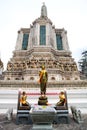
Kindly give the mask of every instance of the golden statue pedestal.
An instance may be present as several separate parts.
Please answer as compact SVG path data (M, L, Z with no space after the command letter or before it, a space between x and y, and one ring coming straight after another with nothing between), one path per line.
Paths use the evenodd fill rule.
M48 98L45 96L40 96L38 100L38 105L48 105Z

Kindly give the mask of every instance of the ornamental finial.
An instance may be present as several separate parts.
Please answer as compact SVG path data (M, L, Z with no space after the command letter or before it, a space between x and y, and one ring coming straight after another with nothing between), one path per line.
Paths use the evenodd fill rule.
M47 17L47 8L45 4L45 2L43 2L43 4L41 8L41 17Z

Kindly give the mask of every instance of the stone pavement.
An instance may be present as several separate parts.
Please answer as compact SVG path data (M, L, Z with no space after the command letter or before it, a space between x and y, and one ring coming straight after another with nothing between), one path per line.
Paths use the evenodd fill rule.
M74 106L81 110L81 112L82 114L87 113L87 88L83 89L71 89L73 88L65 90L67 91L67 95L68 101L69 112L71 112L70 110L70 106ZM0 87L0 113L5 113L9 108L13 108L14 112L15 111L17 110L17 106L18 94L19 89L15 88L11 88L5 89L7 88L3 88L1 89ZM33 105L34 103L35 105L38 101L38 99L40 92L39 88L22 88L22 92L24 90L29 93L28 97L27 98L28 102ZM48 88L47 87L48 99L49 104L55 104L58 100L58 94L61 90L57 88L56 87L56 91L55 88Z
M1 114L0 117L0 130L31 130L32 126L33 125L28 125L24 124L16 125L16 119L14 114L12 121L8 121L5 117L6 116ZM81 124L76 123L72 118L72 115L70 115L70 119L69 124L53 124L53 126L54 130L87 130L87 115L82 115L83 123Z

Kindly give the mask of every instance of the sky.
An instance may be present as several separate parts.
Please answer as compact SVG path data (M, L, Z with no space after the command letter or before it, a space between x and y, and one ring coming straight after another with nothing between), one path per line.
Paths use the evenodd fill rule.
M68 44L69 42L70 51L72 52L72 56L75 60L77 64L80 59L81 59L81 53L86 50L87 50L87 0L0 0L0 57L2 61L4 64L4 70L6 70L7 64L13 56L13 52L15 49L18 32L21 28L29 28L32 23L36 18L40 17L41 11L41 7L44 1L47 8L48 19L49 17L53 23L54 26L55 24L55 28L65 28L63 29L67 30Z

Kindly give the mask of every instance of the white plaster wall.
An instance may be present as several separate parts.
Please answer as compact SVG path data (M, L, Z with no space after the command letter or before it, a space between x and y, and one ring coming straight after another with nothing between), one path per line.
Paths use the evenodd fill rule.
M53 48L56 48L56 41L55 36L55 32L51 24L47 23L46 26L46 42L47 44L45 45L50 46Z
M51 29L53 30L53 36L54 44L54 48L57 49L56 38L55 28Z
M46 45L49 46L50 44L50 30L49 23L47 23L46 26Z
M62 80L62 76L60 74L56 75L57 74L51 74L50 76L49 74L48 81L48 82L52 82L55 81L53 82L60 81ZM54 79L56 80L52 80L52 77L56 78Z
M61 81L62 79L62 77L59 73L57 76L56 74L56 79L57 81Z
M33 75L29 76L31 75L27 76L29 75L25 76L24 75L24 80L27 81L34 82L38 82L39 78L39 76ZM32 77L34 77L34 80L29 79Z
M39 24L38 23L34 24L35 25L31 28L30 29L29 39L28 44L28 49L32 48L34 46L39 45L39 34L40 36L39 31Z
M32 40L33 32L33 28L31 26L30 31L28 43L28 48L27 46L28 49L32 48Z
M67 36L67 32L65 30L62 32L62 36L63 48L64 50L69 51L69 48Z
M15 50L21 50L22 48L23 35L23 32L21 30L19 34L18 32L17 42L16 43Z
M39 41L40 37L39 39L40 35L40 30L39 32L40 28L40 26L37 22L36 27L35 33L36 41L36 45L39 45Z

